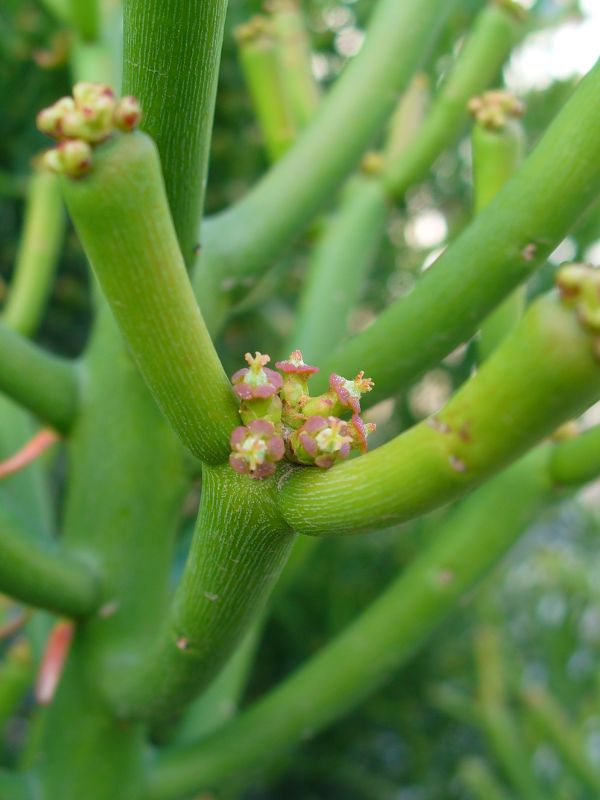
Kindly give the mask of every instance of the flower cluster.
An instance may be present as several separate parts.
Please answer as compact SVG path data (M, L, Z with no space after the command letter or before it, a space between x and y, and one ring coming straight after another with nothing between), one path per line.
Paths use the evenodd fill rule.
M509 119L521 117L525 109L523 103L507 90L491 90L472 98L468 104L468 109L476 120L485 128L495 131L502 130L506 125Z
M111 88L103 84L80 82L74 86L72 96L63 97L51 106L41 111L37 117L37 126L39 130L57 140L57 146L45 153L45 163L48 168L55 172L73 177L79 177L90 170L92 161L92 148L105 140L116 131L127 132L133 131L140 122L141 112L138 101L130 95L117 100Z
M325 469L348 457L352 449L366 453L368 435L376 429L374 424L364 422L360 415L360 395L372 390L374 383L361 372L352 381L335 374L330 375L329 389L318 396L310 397L308 381L318 368L305 364L301 352L296 349L287 360L276 362L277 372L265 366L271 361L269 356L256 352L254 358L249 352L244 356L248 366L236 372L232 377L233 388L241 402L240 413L243 424L232 432L230 463L233 469L254 478L264 478L274 473L277 462L284 458L294 463L315 466Z

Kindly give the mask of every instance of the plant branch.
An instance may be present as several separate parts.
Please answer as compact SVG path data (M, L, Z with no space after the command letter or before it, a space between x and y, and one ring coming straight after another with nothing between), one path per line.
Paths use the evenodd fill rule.
M75 226L126 342L156 401L173 428L195 456L210 462L228 459L229 435L239 420L236 402L193 295L170 217L156 149L152 141L141 132L119 136L96 149L93 171L83 178L62 180L66 201Z
M65 360L49 354L0 323L0 390L32 412L57 430L63 433L68 431L76 415L78 400L78 387L77 372L74 365Z
M512 290L527 278L555 247L600 192L600 61L581 83L520 170L418 282L414 290L382 313L373 325L339 348L326 362L314 382L319 389L319 378L332 372L350 374L360 366L375 379L378 389L369 400L381 399L394 393L432 366L475 332L480 321ZM482 280L482 260L485 260L485 280Z
M558 485L570 486L583 484L597 477L600 471L600 425L593 427L569 440L560 443L555 447L550 465L551 475Z
M19 522L4 509L0 507L0 591L24 603L73 617L87 616L96 609L100 601L98 577L81 562L67 557L65 553L50 549L50 544L34 538L24 530Z
M467 120L467 103L470 98L487 88L496 77L512 48L526 32L526 26L511 11L495 3L489 5L479 14L462 50L446 81L442 85L418 134L405 150L387 163L383 178L387 194L400 199L410 186L426 177L428 171L435 160L459 135Z
M24 335L31 336L36 332L45 310L61 248L65 225L65 220L59 182L56 176L44 171L33 174L28 187L24 226L7 299L2 316L8 327Z
M240 780L258 773L281 759L289 750L315 734L356 705L390 677L398 667L406 663L456 607L459 601L504 554L535 515L546 498L550 485L546 475L547 449L541 448L483 487L456 510L444 524L433 541L357 620L303 666L237 718L201 742L163 753L151 773L148 797L152 800L168 800L197 791L213 789L228 779ZM504 502L509 495L512 503Z
M441 0L380 0L374 12L363 48L357 57L350 63L325 100L315 118L295 145L240 203L207 222L204 228L202 257L194 279L196 292L211 328L218 325L217 312L213 307L214 296L220 293L224 282L234 292L245 278L253 279L270 267L318 212L357 162L394 107L398 92L404 88L413 73L425 59L452 4Z
M201 506L193 542L184 573L175 595L167 628L162 634L155 653L144 653L142 661L113 688L111 702L120 717L160 720L173 715L210 683L236 647L261 609L280 573L292 544L293 535L277 511L274 499L276 477L260 482L249 480L224 466L204 468Z
M564 308L556 297L549 296L534 304L514 331L438 414L363 457L341 464L326 472L312 469L297 469L284 485L279 496L279 505L287 521L297 532L312 535L340 535L389 526L426 512L462 495L524 452L566 420L579 414L600 397L600 363L594 354L592 341L571 310Z
M177 235L186 264L190 266L194 259L198 233L198 221L202 215L219 66L227 0L124 0L124 37L123 92L138 97L144 111L142 127L155 141L159 151L169 203Z

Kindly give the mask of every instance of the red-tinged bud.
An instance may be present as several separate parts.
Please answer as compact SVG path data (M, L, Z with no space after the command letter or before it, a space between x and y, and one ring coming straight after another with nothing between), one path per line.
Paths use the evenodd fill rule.
M283 386L280 393L283 401L283 422L296 430L304 423L306 418L303 412L303 406L309 399L308 380L319 368L305 364L301 351L296 349L290 355L288 360L276 362L277 368L284 373L283 380Z
M242 400L261 399L272 397L281 387L283 382L281 376L276 372L264 366L271 361L269 356L256 351L254 359L249 352L244 355L249 367L238 370L232 377L233 389Z
M48 705L53 698L64 669L72 641L74 630L74 624L69 621L60 621L55 624L50 632L41 663L35 687L35 699L41 705Z
M265 420L254 420L247 426L240 426L233 431L230 441L232 452L229 459L231 467L240 474L249 474L251 478L259 479L267 477L275 472L275 464L283 458L285 451L283 439L272 423Z
M290 438L290 445L294 459L302 464L313 464L324 469L332 467L339 460L347 458L351 449L352 437L349 433L348 424L336 417L311 416L299 430L293 432Z
M339 403L342 407L351 409L354 414L360 414L360 401L361 395L371 391L374 385L372 379L368 378L364 378L364 371L361 371L353 381L349 381L338 375L334 374L330 375L330 388L335 394Z
M36 118L36 124L39 131L54 138L59 139L64 136L63 125L63 121L65 114L75 109L75 103L72 97L63 97L56 102L51 106L40 111Z
M368 436L376 430L376 423L365 423L358 414L354 414L348 424L350 434L352 438L352 443L353 447L359 450L363 454L367 452L368 446Z
M130 96L125 96L118 101L113 113L113 121L117 128L123 132L131 132L138 126L142 117L141 107L136 97Z
M92 164L92 150L90 145L84 141L76 139L61 141L56 147L48 151L44 155L44 163L47 168L56 173L76 178L86 174L90 171Z

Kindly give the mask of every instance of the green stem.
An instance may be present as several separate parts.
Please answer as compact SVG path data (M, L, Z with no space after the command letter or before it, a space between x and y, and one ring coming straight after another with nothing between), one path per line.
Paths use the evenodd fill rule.
M99 601L99 586L97 576L82 563L53 548L47 543L28 534L17 520L4 509L0 509L0 591L22 602L72 617L87 616L97 608Z
M288 343L288 352L300 347L307 363L319 362L348 333L348 316L355 307L361 292L366 275L376 256L383 236L388 214L388 204L379 179L360 175L355 177L346 188L338 210L327 220L325 230L312 253L292 334Z
M188 268L194 259L198 233L198 223L202 215L219 66L227 0L124 0L124 51L123 92L139 97L144 113L142 127L155 141L159 150L169 203L181 249Z
M290 677L234 720L203 741L187 747L164 752L151 773L148 797L152 800L168 800L203 789L210 789L231 778L240 780L268 768L290 750L344 714L392 676L399 666L407 662L457 606L461 597L472 588L508 549L535 515L546 498L549 485L546 475L547 451L543 448L533 453L474 494L450 517L433 541L357 620ZM490 508L502 510L490 516ZM504 502L509 495L512 503Z
M259 17L255 17L250 22L236 30L239 60L269 157L271 161L276 161L288 150L296 135L296 127L281 75L276 44L267 27L267 21Z
M518 121L508 120L499 130L489 129L479 122L474 123L472 134L472 142L474 201L475 212L480 213L516 171L522 160L524 145L523 129ZM525 287L519 287L496 308L492 314L485 319L481 326L479 342L479 352L482 359L486 359L503 338L516 324L522 315L525 303ZM487 278L483 274L482 281Z
M325 471L307 468L296 470L286 482L279 496L279 504L287 521L297 532L313 535L343 535L361 530L372 530L391 525L423 513L463 494L525 451L567 419L578 415L600 396L600 364L593 351L592 341L573 313L564 307L556 297L549 296L532 305L520 324L476 374L453 397L438 415L417 425L371 453Z
M374 324L341 347L322 366L322 376L332 373L351 374L361 367L374 378L378 388L371 400L381 399L395 392L437 363L455 347L472 335L480 322L500 301L529 276L563 238L600 191L600 137L596 134L600 123L600 62L583 80L517 174L418 282L414 290L382 313ZM484 258L486 267L485 280L480 267ZM314 382L319 387L319 375Z
M101 12L99 0L67 0L69 12L69 19L74 29L83 40L93 42L99 38L101 31Z
M33 175L29 184L26 203L24 226L8 296L2 315L7 326L24 335L30 336L36 332L45 310L59 256L64 232L65 222L59 182L57 177L47 172L38 172Z
M585 754L585 743L584 739L573 725L565 711L551 694L541 686L531 686L523 692L523 698L528 712L534 723L562 757L582 786L586 786L593 796L598 796L600 792L600 773L594 769Z
M96 149L92 173L80 180L64 179L63 186L68 208L87 255L97 275L127 344L159 406L186 446L199 458L211 462L227 459L229 451L229 435L239 420L235 398L218 358L193 295L170 217L156 148L147 136L139 132L118 137Z
M27 785L26 780L20 775L12 773L0 768L0 800L32 800L33 793Z
M23 638L19 638L10 647L3 656L0 666L0 732L3 733L7 723L17 711L30 689L34 676L34 664L30 644Z
M301 130L313 119L320 102L320 92L312 71L310 44L303 13L296 0L271 0L268 6L271 16L279 61L279 69L292 110L294 120Z
M441 0L383 0L375 8L364 46L339 79L322 105L315 119L297 143L239 204L209 221L204 228L204 253L195 276L195 288L210 326L217 326L222 309L213 308L213 297L221 292L223 284L235 294L243 279L258 276L269 268L321 209L345 177L353 168L394 107L397 95L404 87L415 70L425 59L452 4Z
M500 642L493 628L485 627L480 630L475 641L476 660L479 682L479 704L482 723L490 749L519 797L535 800L542 800L544 796L538 783L533 769L532 758L525 746L518 726L506 704L503 670L500 654Z
M474 757L470 757L463 761L460 767L459 772L461 782L473 796L477 800L510 800L507 794L487 765L482 759Z
M470 98L484 90L495 78L514 45L524 33L523 27L511 12L495 4L491 4L479 14L465 45L447 79L441 88L419 132L410 145L393 160L388 161L384 175L385 190L393 197L402 197L407 188L426 177L428 171L435 160L459 135L467 120L467 103Z
M279 515L274 500L276 478L261 482L254 482L233 472L228 465L204 468L202 498L196 531L184 573L175 595L167 628L160 637L156 652L150 655L145 653L141 662L113 688L113 703L118 716L160 719L173 715L210 683L229 657L264 604L282 568L293 541L293 535Z
M550 466L552 476L558 485L580 485L596 478L600 467L600 424L569 440L559 443L554 450Z
M0 323L0 390L61 432L67 432L76 415L78 403L78 382L76 369L71 363L45 352L38 347Z

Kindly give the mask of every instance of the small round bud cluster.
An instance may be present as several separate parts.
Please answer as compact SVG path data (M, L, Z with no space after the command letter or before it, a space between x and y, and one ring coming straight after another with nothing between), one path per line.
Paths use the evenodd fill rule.
M63 97L51 106L39 112L37 119L37 126L39 130L57 140L57 146L45 154L44 160L47 167L53 171L73 177L79 177L90 170L92 161L92 147L104 141L116 131L127 132L134 131L141 119L141 112L138 101L132 97L117 99L109 85L81 82L74 85L72 97Z
M256 15L247 22L239 25L234 29L234 35L237 42L240 47L244 47L250 45L264 43L272 43L273 37L272 23L266 16Z
M368 435L375 430L375 425L364 422L360 416L360 397L373 388L373 382L361 372L352 381L335 374L330 375L329 390L318 396L311 398L307 382L318 369L305 363L300 351L296 350L285 360L276 363L278 373L268 368L269 356L257 352L253 358L249 352L245 357L248 367L237 371L232 377L233 388L241 402L240 413L244 426L238 427L232 434L230 464L236 471L254 478L264 478L274 473L276 462L286 458L293 463L328 468L348 457L352 449L366 453ZM350 420L342 419L350 415Z
M506 125L509 119L521 117L525 110L524 104L511 93L505 90L491 90L471 99L468 103L468 109L478 123L489 130L502 130Z
M558 271L556 281L561 298L564 304L575 310L582 325L595 334L600 334L600 270L589 265L581 263L564 264Z

